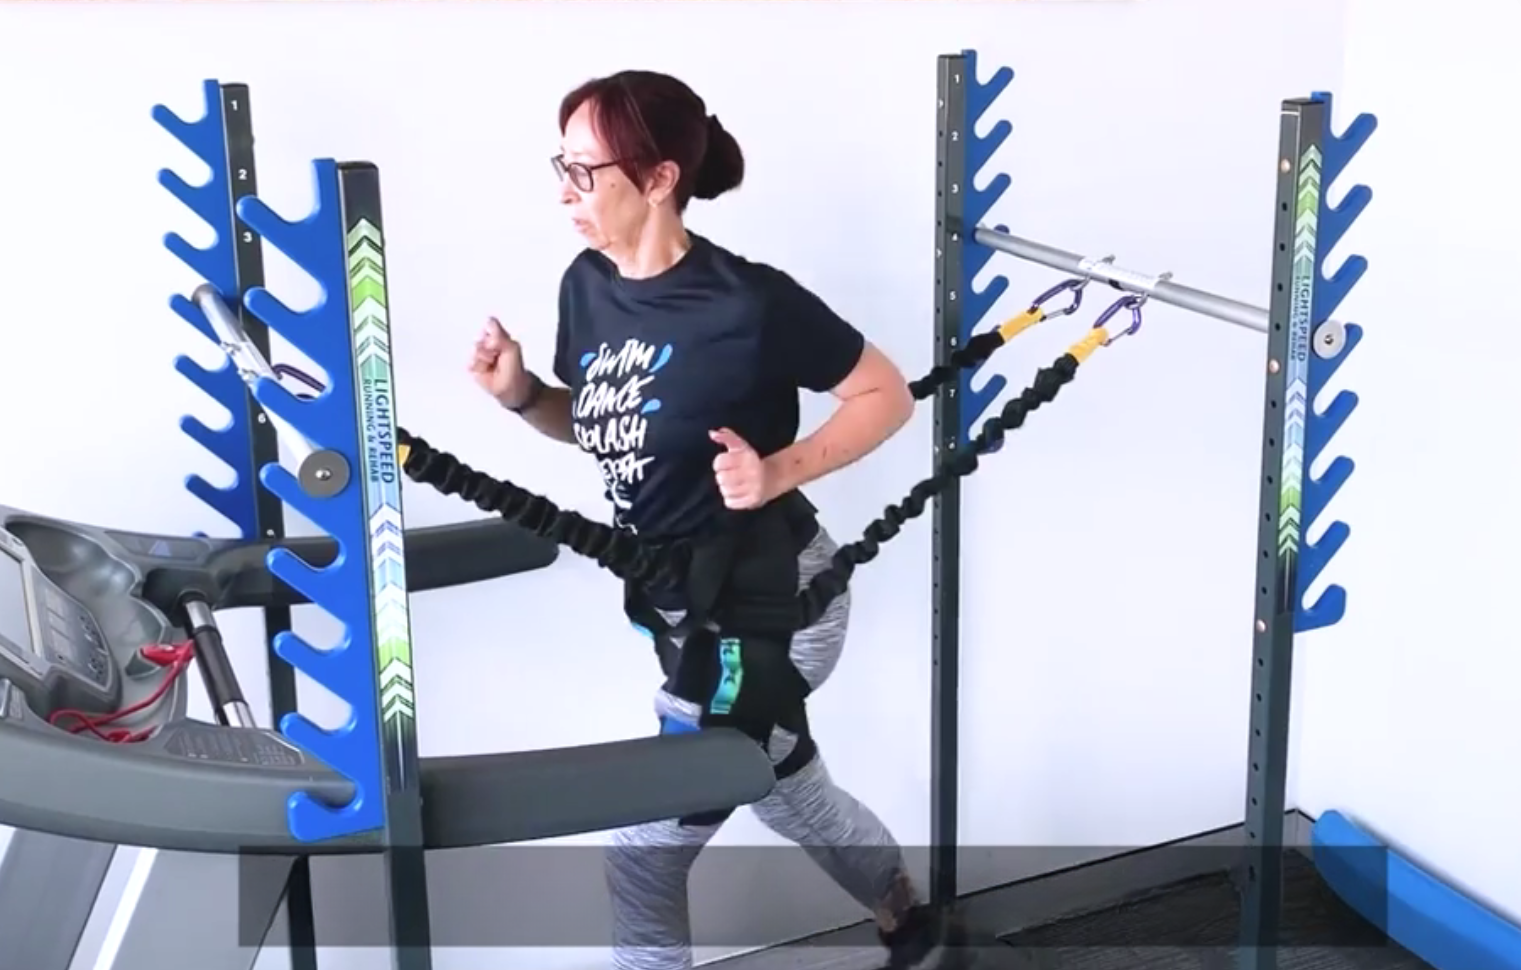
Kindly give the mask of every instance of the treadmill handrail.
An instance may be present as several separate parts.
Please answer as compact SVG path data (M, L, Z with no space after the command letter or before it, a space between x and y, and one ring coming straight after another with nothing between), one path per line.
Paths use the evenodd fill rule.
M411 594L506 577L547 567L558 559L558 545L495 517L476 521L405 529L407 587ZM267 541L232 541L212 555L208 565L227 576L217 609L304 605L309 601L301 594L274 577L265 564L269 551L284 547L317 569L326 567L337 556L337 542L327 535L322 535Z
M329 793L339 804L351 797L352 785L313 762L312 772L267 772L256 766L199 763L189 775L183 762L163 755L14 725L0 725L0 824L78 839L202 853L312 855L380 852L378 837L303 844L288 834L285 802L297 790ZM775 777L767 754L752 739L731 728L553 749L420 759L426 849L449 849L538 840L726 809L758 801L770 793ZM227 827L232 814L257 816L257 830L235 831ZM152 783L156 764L163 771L165 784Z

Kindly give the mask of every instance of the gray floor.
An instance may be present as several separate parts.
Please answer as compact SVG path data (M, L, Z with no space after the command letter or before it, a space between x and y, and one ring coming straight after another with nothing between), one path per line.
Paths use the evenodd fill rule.
M1009 952L983 948L975 970L1232 970L1240 907L1236 889L1225 874L1189 880L1109 909L1067 919L1003 938ZM1434 970L1429 965L1392 942L1342 903L1320 880L1310 862L1291 852L1285 875L1283 946L1279 956L1279 970Z

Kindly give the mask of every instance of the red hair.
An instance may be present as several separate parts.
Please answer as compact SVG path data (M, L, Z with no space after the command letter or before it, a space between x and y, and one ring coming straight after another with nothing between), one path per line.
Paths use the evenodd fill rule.
M745 158L737 142L707 110L705 103L686 83L663 73L629 70L585 82L565 96L560 106L559 121L562 135L571 116L586 102L592 102L592 124L621 171L635 184L644 187L652 171L665 160L675 163L680 172L674 195L679 212L684 209L691 198L712 199L742 184Z

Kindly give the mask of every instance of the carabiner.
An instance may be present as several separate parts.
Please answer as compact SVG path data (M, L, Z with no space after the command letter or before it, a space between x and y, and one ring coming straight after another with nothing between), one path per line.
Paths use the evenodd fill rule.
M200 284L192 294L191 301L202 313L215 334L220 347L249 390L255 392L261 379L279 383L280 374L274 369L246 332L239 317L210 284ZM281 440L293 453L299 462L303 462L317 450L313 444L274 412L265 409L265 414L275 427Z
M1045 320L1073 314L1080 308L1084 289L1090 281L1090 277L1084 277L1065 280L1050 288L1030 303L1028 313L1039 314L1037 320ZM1043 309L1044 304L1069 290L1073 295L1071 304L1065 308L1049 311Z
M246 332L237 313L227 305L214 287L203 283L193 292L191 301L202 313L215 334L219 345L250 389L262 378L278 381L278 376Z
M1107 347L1122 337L1136 333L1142 325L1142 313L1141 308L1147 299L1147 295L1126 294L1103 311L1093 325L1094 329L1102 328L1111 318L1124 309L1130 309L1132 321L1129 327L1107 337L1101 346Z

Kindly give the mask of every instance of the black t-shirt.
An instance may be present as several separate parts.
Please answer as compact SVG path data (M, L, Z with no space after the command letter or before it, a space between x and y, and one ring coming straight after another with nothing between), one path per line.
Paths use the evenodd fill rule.
M653 540L702 533L725 510L711 465L721 448L709 438L710 431L729 427L765 457L794 443L799 427L799 388L823 393L839 384L855 368L864 347L863 335L804 287L776 268L747 260L693 233L690 250L674 267L650 279L625 279L607 258L589 249L580 254L563 274L554 375L571 390L573 430L582 449L597 457L617 526Z

